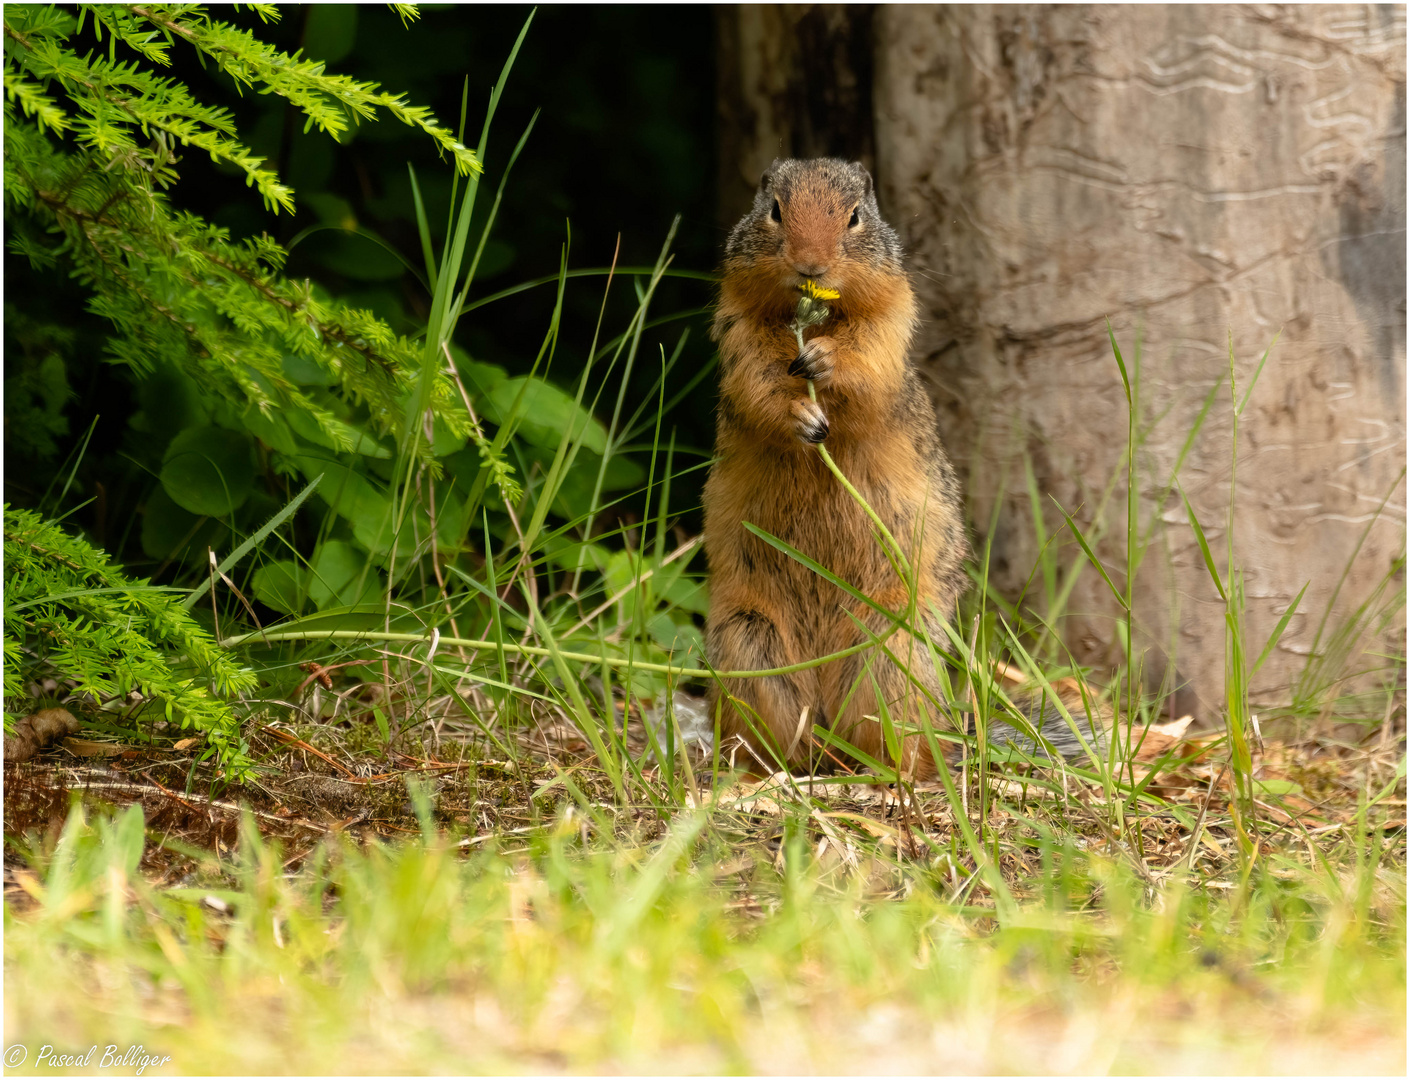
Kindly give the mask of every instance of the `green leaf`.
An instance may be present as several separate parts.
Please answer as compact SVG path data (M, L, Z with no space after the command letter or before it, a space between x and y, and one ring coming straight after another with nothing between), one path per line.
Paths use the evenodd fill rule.
M311 494L322 478L317 476L296 496L219 563L216 569L216 575L226 574L247 554L256 547L271 533L287 520ZM210 574L182 602L182 607L189 611L213 583Z
M359 428L334 417L326 418L321 425L308 414L297 410L291 410L284 416L290 428L302 438L316 445L339 451L343 450L344 445L351 444L352 452L365 456L381 459L388 459L392 456L390 450L383 446L371 435ZM333 435L341 435L344 442L339 442Z
M1182 487L1177 483L1177 488L1187 512L1187 517L1195 534L1206 569L1222 600L1227 603L1228 597L1224 582L1215 565L1209 545L1202 527Z
M250 406L242 415L241 419L246 429L265 445L284 454L295 454L298 450L298 445L284 418L277 414L266 415L256 407Z
M530 375L505 380L492 388L486 397L486 413L492 421L502 425L513 417L518 416L518 431L530 443L556 451L564 433L571 430L574 437L581 438L582 446L599 455L606 453L607 429L577 403L573 397L549 383Z
M207 519L203 524L201 518L177 506L163 488L158 486L147 499L143 515L140 542L144 553L154 559L164 560L185 551L203 552L207 547L218 547L229 533L218 521Z
M708 588L705 582L680 577L661 591L661 597L683 610L703 615L708 614Z
M314 556L309 574L308 596L321 611L336 607L349 607L373 601L381 592L380 577L368 567L368 555L344 541L330 540L320 544Z
M466 436L455 434L440 416L433 416L432 454L437 458L443 458L460 451L467 445L468 440Z
M1242 399L1239 403L1235 415L1242 416L1254 389L1272 350L1281 335L1281 327L1266 349L1253 375L1250 379Z
M181 431L167 448L160 476L161 483L174 503L194 514L218 517L228 515L244 503L253 485L254 471L250 439L241 434L210 426Z
M395 253L388 249L379 241L360 230L355 232L325 233L317 244L313 257L321 264L347 277L363 281L393 281L400 278L408 267Z
M483 397L508 378L505 369L498 365L470 360L457 346L451 345L451 352L467 388L478 397Z
M607 547L597 544L585 543L560 535L548 535L540 546L552 563L562 569L575 572L580 566L600 572L608 565L613 553Z
M1055 497L1050 496L1062 514L1070 532L1078 542L1089 563L1094 567L1120 606L1124 609L1126 605L1125 597L1112 581L1088 540L1072 518L1057 501Z
M254 595L260 602L277 611L292 615L298 614L301 606L301 571L297 564L289 560L280 560L264 565L253 574L251 585Z
M1249 673L1250 678L1258 672L1278 643L1290 620L1297 611L1304 595L1310 584L1310 580L1302 588L1283 614Z
M584 450L579 452L571 467L562 474L553 509L569 520L583 517L593 510L593 498L599 472L603 476L600 494L607 492L638 489L646 482L646 471L638 462L621 454L613 454L605 469L601 469L601 457L590 451ZM540 462L546 474L553 460L553 455L542 452L528 451L525 458Z
M698 628L687 622L678 622L662 611L650 619L647 625L648 632L654 642L668 652L682 652L694 649L698 655L703 655L703 638Z
M112 865L120 869L129 877L135 873L143 852L145 839L143 810L140 803L133 803L109 825L104 826Z
M285 376L296 385L323 386L335 386L339 381L337 375L329 371L309 357L293 353L286 353L282 359L282 369Z

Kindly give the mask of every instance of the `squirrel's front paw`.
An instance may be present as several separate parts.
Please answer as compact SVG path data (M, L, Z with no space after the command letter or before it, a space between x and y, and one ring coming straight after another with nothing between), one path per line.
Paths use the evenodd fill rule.
M792 362L788 370L790 376L801 377L817 383L825 383L831 376L834 364L835 344L832 338L825 336L818 336L806 342L797 358Z
M796 433L802 441L812 444L821 443L828 437L829 425L826 416L820 406L815 402L807 398L801 398L794 402L792 409Z

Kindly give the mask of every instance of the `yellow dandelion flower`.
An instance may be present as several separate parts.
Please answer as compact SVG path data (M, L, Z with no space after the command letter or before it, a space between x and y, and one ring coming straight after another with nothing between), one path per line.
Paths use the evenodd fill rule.
M810 278L797 287L808 297L817 300L834 300L839 299L841 293L836 290L824 288L818 285Z

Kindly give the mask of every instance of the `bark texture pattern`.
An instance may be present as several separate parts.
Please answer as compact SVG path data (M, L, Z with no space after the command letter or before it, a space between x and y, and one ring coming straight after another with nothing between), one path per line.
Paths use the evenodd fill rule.
M1223 691L1223 619L1177 494L1155 505L1209 388L1228 370L1230 332L1241 387L1274 335L1282 333L1239 426L1235 558L1245 571L1250 637L1258 649L1305 581L1312 582L1299 611L1253 688L1260 700L1287 698L1343 569L1357 554L1336 606L1345 614L1385 576L1404 543L1405 381L1405 7L925 6L882 8L874 18L877 176L882 208L907 244L924 318L918 344L940 408L941 430L972 499L973 520L983 526L1002 497L994 550L1001 589L1017 594L1036 559L1021 452L1030 453L1039 486L1088 524L1110 478L1124 467L1125 401L1105 331L1108 316L1129 361L1140 336L1142 415L1155 423L1138 461L1144 492L1140 518L1165 521L1136 588L1144 637L1173 660L1200 714L1212 720ZM1230 480L1231 407L1227 391L1219 396L1180 476L1216 552L1222 551ZM1111 597L1091 574L1073 597L1067 639L1082 662L1115 661L1119 655ZM1119 584L1124 557L1123 485L1118 485L1101 549ZM1356 555L1361 534L1389 493L1387 506Z

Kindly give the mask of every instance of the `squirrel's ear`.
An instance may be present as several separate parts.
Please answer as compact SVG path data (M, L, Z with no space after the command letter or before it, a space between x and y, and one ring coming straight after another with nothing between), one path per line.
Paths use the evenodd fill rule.
M864 186L863 197L873 194L873 179L870 173L860 162L855 162L855 166L861 173L864 180Z
M761 176L759 184L760 191L765 192L769 190L773 178L771 171L765 171Z

